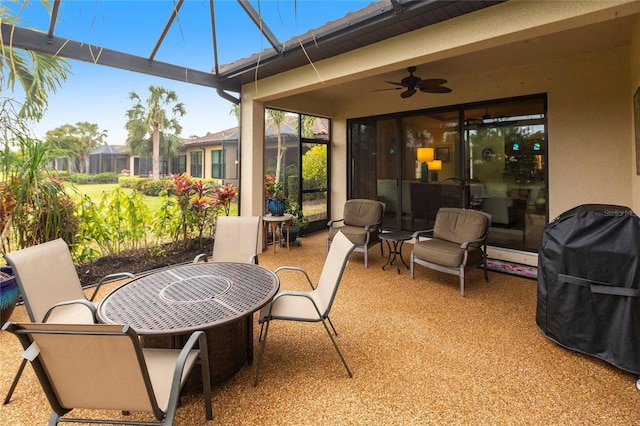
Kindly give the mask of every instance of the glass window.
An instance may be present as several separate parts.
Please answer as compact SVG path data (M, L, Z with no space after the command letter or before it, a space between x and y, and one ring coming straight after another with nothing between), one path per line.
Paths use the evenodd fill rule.
M225 166L224 159L226 154L224 150L216 150L211 152L211 177L217 179L221 179L225 178L225 172L224 174Z
M201 151L195 151L190 154L191 162L190 173L191 177L203 178L202 174L203 166L202 161L203 155Z

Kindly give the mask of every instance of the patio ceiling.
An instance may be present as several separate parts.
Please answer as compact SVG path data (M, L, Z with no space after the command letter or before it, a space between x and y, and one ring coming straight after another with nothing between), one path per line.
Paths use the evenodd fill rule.
M1 24L2 43L6 45L136 72L216 88L219 94L229 100L237 102L236 98L225 92L239 92L242 85L260 78L272 76L304 65L312 61L319 61L399 35L503 2L503 0L484 1L384 0L372 3L365 8L348 14L342 18L284 42L277 40L248 0L236 0L273 47L224 65L219 65L215 45L228 40L221 40L216 31L214 15L216 1L209 0L213 38L214 67L210 72L187 68L181 65L156 61L155 55L179 13L185 0L175 0L175 5L155 43L150 38L149 45L150 54L146 57L93 45L85 40L74 40L56 36L56 23L62 0L54 0L53 11L47 32Z

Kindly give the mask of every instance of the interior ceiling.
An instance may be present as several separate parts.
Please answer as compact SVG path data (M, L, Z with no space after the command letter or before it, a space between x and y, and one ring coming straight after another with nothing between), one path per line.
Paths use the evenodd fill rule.
M511 43L499 46L428 63L415 63L407 64L417 66L416 75L424 79L433 78L443 78L448 80L445 86L456 92L456 82L481 74L491 73L503 69L508 69L541 61L548 61L608 49L629 46L636 16L632 15L590 25ZM314 97L331 101L335 101L374 96L381 98L390 97L400 97L399 91L373 91L393 87L384 81L399 81L408 74L405 66L395 71L375 76L351 81L332 86L326 86L307 93ZM435 95L418 92L414 97L426 97ZM447 94L438 94L442 99L446 99Z

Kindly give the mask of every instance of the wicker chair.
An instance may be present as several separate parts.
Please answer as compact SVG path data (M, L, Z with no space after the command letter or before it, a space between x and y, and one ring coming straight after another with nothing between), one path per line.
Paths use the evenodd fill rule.
M437 213L433 229L422 231L417 231L412 235L415 239L414 249L411 254L410 263L411 278L414 279L414 265L417 264L443 272L459 276L461 297L464 297L465 277L465 271L483 265L485 280L488 281L488 277L486 265L486 241L491 222L491 216L485 212L458 208L441 208ZM429 237L425 240L421 240L422 237Z
M385 205L381 202L367 199L352 199L345 202L342 219L328 221L329 232L326 242L326 250L328 254L332 240L337 233L341 232L356 246L354 251L364 253L364 259L365 267L368 267L368 249L379 243L382 255L382 246L379 235L384 214Z
M172 425L181 390L197 362L201 368L205 413L207 420L213 419L211 403L211 386L209 378L209 362L206 336L203 331L195 331L182 349L143 349L138 336L133 329L123 325L27 323L19 324L8 322L2 329L17 335L30 361L53 410L48 425L56 425L60 422L111 423L150 425L155 424ZM106 419L68 418L62 417L76 408L92 410L118 410L124 412L152 412L157 422L133 422L129 419L121 420Z

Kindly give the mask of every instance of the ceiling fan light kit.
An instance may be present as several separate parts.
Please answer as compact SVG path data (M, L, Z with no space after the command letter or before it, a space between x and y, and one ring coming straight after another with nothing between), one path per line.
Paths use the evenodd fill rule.
M386 83L398 86L390 89L380 89L375 91L394 90L398 90L407 89L401 93L401 98L409 98L419 91L427 93L449 93L453 90L442 85L447 83L446 79L439 78L427 79L424 80L413 74L416 70L415 66L406 68L409 73L410 74L399 82L385 81Z

